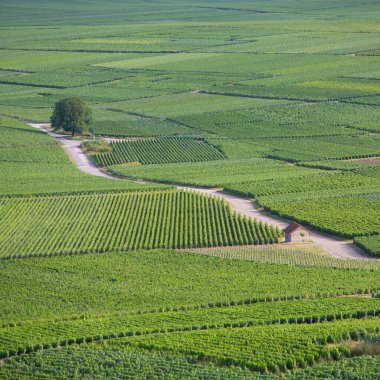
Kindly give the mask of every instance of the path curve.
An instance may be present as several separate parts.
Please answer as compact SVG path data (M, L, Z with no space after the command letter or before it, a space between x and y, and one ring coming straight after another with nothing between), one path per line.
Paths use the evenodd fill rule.
M176 189L190 190L201 193L216 196L225 199L231 205L232 209L239 213L273 225L283 229L290 223L280 218L269 215L256 208L254 203L249 199L242 198L223 192L222 189L214 189L185 186L180 185ZM27 124L48 134L59 141L70 157L81 171L89 174L114 180L120 180L120 179L105 173L96 167L80 147L81 141L67 139L66 136L55 133L47 129L50 124L32 123ZM325 235L312 230L312 240L332 256L336 258L347 259L358 259L367 260L376 258L369 257L362 255L354 245L349 241L338 240L331 236ZM133 181L147 184L152 182L140 180L142 181Z
M88 157L80 147L81 141L67 139L65 135L58 134L47 129L49 124L32 123L28 123L29 125L42 131L48 134L60 142L62 146L69 156L74 162L77 167L83 172L96 176L103 177L115 180L120 180L113 176L107 174L100 170Z
M252 200L225 193L218 189L214 189L194 188L186 186L178 186L177 189L191 189L191 190L220 197L226 200L232 207L237 212L248 217L251 217L283 229L290 223L278 217L271 216L257 208ZM345 240L338 240L333 237L312 230L311 237L314 242L335 258L347 259L362 259L366 260L375 258L365 256L359 253L357 248L349 241Z

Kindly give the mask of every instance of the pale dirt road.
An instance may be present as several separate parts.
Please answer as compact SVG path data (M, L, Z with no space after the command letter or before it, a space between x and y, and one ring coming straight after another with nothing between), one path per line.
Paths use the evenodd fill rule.
M273 225L283 229L290 223L280 218L272 216L256 208L255 204L250 200L222 192L221 189L217 189L199 188L187 186L177 186L178 189L190 190L219 197L224 199L231 205L232 209L239 213ZM54 138L59 140L65 150L80 170L86 173L115 180L119 179L103 172L94 165L80 147L80 141L66 139L65 136L57 134L45 128L50 124L43 124L29 123L30 126L40 129ZM356 247L352 245L350 241L339 240L331 236L328 236L312 230L311 236L313 241L331 255L332 257L344 259L360 259L364 260L373 259L362 254ZM150 181L137 181L135 182L148 183Z
M42 131L48 134L59 141L69 156L74 162L79 169L83 172L96 176L103 177L115 180L119 180L116 177L106 174L96 167L80 147L81 141L75 140L70 140L66 138L66 136L55 133L51 131L46 128L50 124L45 124L29 123L29 125Z
M257 209L254 203L252 200L243 198L222 192L220 189L212 189L194 188L183 186L179 186L178 189L191 189L191 190L220 197L226 200L234 210L243 215L257 219L263 222L266 222L282 229L286 227L290 222L280 219L282 218L272 216L267 213ZM338 240L334 237L325 235L315 231L312 231L311 236L312 240L332 256L336 258L351 259L373 259L370 257L364 256L350 241Z

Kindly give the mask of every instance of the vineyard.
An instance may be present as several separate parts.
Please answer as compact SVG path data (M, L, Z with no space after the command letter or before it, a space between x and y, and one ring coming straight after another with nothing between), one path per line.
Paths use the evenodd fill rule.
M174 163L163 165L155 165L125 166L123 165L111 167L111 172L119 176L126 176L145 179L158 180L169 183L178 183L198 186L219 187L229 186L233 183L238 185L245 182L270 179L274 177L279 178L291 178L314 173L314 170L307 168L295 166L291 166L283 162L261 158L243 158L245 159L222 160L206 162L186 163ZM240 149L239 145L235 145L230 148L232 150ZM321 170L315 170L318 174Z
M238 379L257 379L250 371L237 368L232 370L204 365L195 365L192 361L180 356L176 357L162 353L152 353L142 350L113 349L105 350L90 346L82 347L72 347L61 349L49 349L23 356L6 360L0 368L1 379L14 380L15 376L19 379L42 378L73 378L77 377L104 378L108 377L117 378L131 378L143 380L150 377L173 379L180 378L207 378L216 379L220 378L233 380Z
M380 236L379 234L377 235L367 236L355 238L355 243L360 247L370 254L376 256L380 256Z
M13 358L6 360L0 370L0 375L5 379L13 380L16 373L19 379L40 378L53 375L59 378L73 378L78 374L95 378L102 378L108 376L126 378L131 377L142 380L149 376L169 378L194 378L252 380L275 380L276 376L267 374L262 375L245 370L238 367L229 369L197 364L191 359L180 356L169 355L164 353L155 353L144 350L128 350L126 347L104 351L92 346L80 347L73 347L62 349L49 349L18 358ZM348 380L373 380L380 371L378 360L370 357L344 359L330 364L315 365L312 369L298 370L282 378L287 380L313 380L317 378L336 378Z
M278 202L273 197L266 199L260 198L260 203L270 210L284 216L288 216L304 223L318 227L323 231L344 237L351 237L365 235L372 235L378 233L380 229L379 210L379 201L378 194L372 192L368 194L355 194L351 196L344 196L336 198L333 196L325 199L315 200L311 199L307 200L293 201Z
M260 1L235 0L167 1L2 0L0 16L0 368L0 379L109 379L379 380L380 366L380 90L380 9L378 0ZM55 102L75 95L93 109L92 135L53 138L26 123L45 123L47 131ZM254 215L299 222L316 236L315 242L283 244L283 232L276 227L238 214L234 209ZM223 189L233 208L223 198L175 188L180 185ZM75 152L75 163L68 154Z
M316 253L297 250L297 247L290 249L279 246L268 247L264 246L262 248L244 247L218 248L202 249L191 249L190 252L216 257L232 259L253 261L261 263L271 263L284 265L299 266L333 267L334 268L361 269L380 270L380 261L375 260L336 259ZM356 238L356 244L372 237Z
M0 198L0 228L2 232L0 239L0 247L1 257L17 257L96 252L103 252L119 250L165 248L178 248L202 246L217 246L247 244L269 244L278 242L281 236L281 231L274 227L241 216L233 212L228 204L221 199L190 192L173 190L164 192L109 193L88 195L73 195L54 197Z
M151 164L156 164L182 162L191 162L216 160L225 158L223 154L205 140L196 140L189 138L162 138L158 139L152 139L148 140L144 139L116 142L111 143L112 153L101 153L94 155L95 162L100 166L108 166L130 162L134 163Z
M377 334L379 318L369 318L364 320L341 321L311 324L259 326L196 331L174 332L170 334L152 334L119 339L114 344L117 348L125 345L152 350L161 350L194 356L200 360L205 360L221 365L246 367L255 372L277 372L306 367L324 358L334 358L339 359L349 352L344 348L329 348L324 344L338 342L345 339L358 339Z
M83 173L76 168L56 141L44 133L40 132L20 121L0 117L0 177L0 195L43 194L59 194L73 192L91 192L119 190L129 191L158 189L164 186L151 184L147 185L124 181L112 181Z
M181 307L202 309L201 305L232 304L242 303L246 300L270 299L280 297L292 299L301 294L305 298L343 294L368 293L376 290L379 280L380 272L371 270L339 268L281 265L229 259L189 253L183 251L177 252L165 249L157 251L134 251L118 253L111 253L10 260L3 260L0 271L2 278L8 278L6 286L0 288L0 307L3 311L1 321L10 324L26 321L49 320L84 316L108 315L114 313L133 313L180 309ZM24 292L26 282L30 291Z
M350 159L380 156L379 146L380 142L379 137L366 134L353 133L349 136L346 135L340 136L296 138L292 139L271 139L270 141L260 142L260 147L265 147L269 157L286 161L293 162L325 160L330 159L335 160Z
M95 318L83 318L59 321L49 320L42 322L36 321L33 325L29 323L24 323L19 326L6 327L1 330L4 342L0 344L0 354L2 358L13 356L15 347L24 348L33 347L41 343L54 347L63 346L62 342L66 339L75 338L76 344L96 340L95 337L101 335L103 340L118 337L196 330L212 330L224 328L235 328L251 326L286 324L314 324L328 321L365 318L367 316L380 316L380 300L376 298L368 299L341 297L337 298L313 299L301 299L297 299L284 301L268 299L258 299L246 300L244 306L236 306L232 300L228 303L232 306L204 305L201 309L178 311L165 311L133 315L99 316Z
M378 331L379 299L349 295L377 291L366 287L377 280L379 271L294 267L281 265L231 262L218 258L163 251L154 253L140 252L125 254L93 255L25 260L22 266L16 259L3 262L3 271L20 272L20 286L24 286L25 273L28 273L30 286L44 274L44 284L39 289L39 295L45 299L33 310L37 319L26 321L21 319L24 312L31 316L29 304L34 301L25 299L23 312L16 301L14 317L0 329L2 340L0 347L1 356L7 358L1 369L6 374L14 370L27 371L28 363L48 355L41 368L56 357L56 362L49 365L50 370L59 371L60 355L87 354L99 361L100 369L90 371L102 371L102 361L96 352L107 356L110 350L144 360L138 353L146 353L155 364L155 357L168 372L180 358L187 371L201 371L202 367L191 367L195 362L206 359L224 367L232 365L248 369L231 369L231 377L236 371L273 372L308 366L318 362L350 356L350 351L340 341L369 339ZM59 313L56 292L50 295L46 292L56 281L60 278L60 290L71 306ZM130 291L123 296L120 292L120 282L126 277L136 285L134 313L131 308ZM185 282L192 283L194 269L199 276L191 290L174 285ZM95 314L83 309L83 300L93 303ZM7 291L18 298L22 294L13 286L7 285ZM98 292L95 298L91 296L90 282ZM232 279L239 279L239 287L231 287ZM215 302L217 295L224 297L229 293L225 301ZM149 309L141 310L141 302L144 298ZM312 293L298 294L299 289L307 291L307 286ZM122 368L115 364L110 367L122 372ZM154 282L155 291L145 285ZM213 265L219 272L211 276ZM4 298L8 310L12 304ZM168 275L162 278L163 270L168 270ZM251 347L257 353L252 357L252 350L244 347ZM170 296L174 306L167 305ZM157 289L163 292L163 297L158 296ZM337 348L331 347L332 342L339 344ZM251 298L247 298L248 288L251 292ZM78 315L73 314L75 303ZM123 356L122 362L128 362L127 357ZM180 269L182 279L177 278ZM105 312L99 312L101 304ZM71 287L74 280L77 287ZM273 279L272 272L278 273ZM203 299L203 303L193 303ZM115 305L120 311L115 313ZM156 304L157 310L151 309ZM50 314L52 319L45 318Z
M349 103L317 102L306 107L295 104L285 107L271 107L267 106L248 110L243 109L232 112L209 112L198 115L184 116L177 119L183 123L200 128L206 132L224 136L224 137L245 139L250 138L260 138L262 143L267 144L269 139L282 137L287 138L318 136L348 135L353 133L353 129L347 128L347 115L350 114L350 125L362 128L359 132L378 130L379 115L374 107L362 105L354 105Z
M253 182L246 182L239 184L230 185L232 190L238 191L245 195L255 198L261 198L266 196L275 195L274 199L279 200L284 200L291 199L295 200L310 199L316 199L324 197L340 196L359 189L361 193L368 193L376 191L380 186L380 178L375 178L358 175L348 171L344 172L332 170L333 171L310 171L301 176L290 178L271 178Z
M380 230L379 219L379 203L378 190L380 185L378 170L366 169L357 169L358 165L354 163L352 170L323 170L319 168L312 169L307 167L290 165L280 161L276 161L265 158L249 158L239 160L217 161L208 163L176 164L126 167L122 166L114 166L111 171L116 175L162 181L170 184L177 183L183 183L189 185L223 187L226 191L247 197L256 198L261 206L288 219L294 219L306 225L312 226L322 231L344 237L349 237L378 234ZM230 145L229 150L238 149L237 145ZM220 144L225 151L224 141ZM227 150L228 157L231 151ZM330 165L328 160L325 165Z

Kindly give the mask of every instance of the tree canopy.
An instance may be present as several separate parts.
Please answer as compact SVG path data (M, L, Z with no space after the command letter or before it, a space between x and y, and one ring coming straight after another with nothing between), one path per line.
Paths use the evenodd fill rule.
M77 133L82 133L87 131L91 131L93 123L93 119L92 112L91 108L82 100L76 97L69 97L56 102L53 113L51 117L51 123L52 127L56 130L62 129L66 131L71 132L73 137Z

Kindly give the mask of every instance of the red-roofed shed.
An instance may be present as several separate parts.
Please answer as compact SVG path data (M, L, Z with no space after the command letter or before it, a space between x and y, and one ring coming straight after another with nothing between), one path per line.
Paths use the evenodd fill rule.
M285 237L285 242L302 242L310 240L310 231L309 231L305 228L299 224L295 222L293 222L284 229Z

